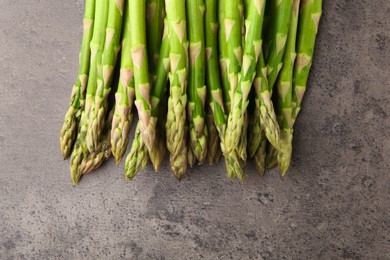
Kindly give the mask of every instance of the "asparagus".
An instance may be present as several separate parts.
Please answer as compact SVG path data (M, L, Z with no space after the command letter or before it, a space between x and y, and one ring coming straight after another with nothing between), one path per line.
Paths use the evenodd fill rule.
M112 152L115 158L117 164L121 161L125 152L126 151L129 139L129 134L133 120L133 107L135 95L134 72L133 62L131 56L130 20L131 8L130 4L126 4L126 7L124 17L124 23L122 35L122 44L121 61L120 78L117 91L115 95L116 104L115 109L115 113L112 122L111 144L112 148Z
M297 43L297 56L294 68L293 100L293 107L294 105L293 115L295 120L301 108L301 103L305 92L313 57L316 37L319 23L322 13L322 0L312 0L310 1L303 1L302 4L299 19L299 25Z
M226 33L225 20L225 9L226 1L218 1L218 22L220 27L218 32L219 54L219 66L220 70L222 87L223 91L223 97L225 105L225 109L228 114L230 111L231 105L231 101L229 88L228 73L227 69L228 69L227 45ZM206 10L207 13L207 7Z
M289 28L291 17L293 0L279 0L274 2L274 14L271 21L270 37L271 37L268 53L267 59L268 83L272 95L272 90L275 83L280 70L283 64L282 61L284 54Z
M147 38L147 43L148 59L149 71L152 77L154 77L157 68L160 51L161 46L164 27L164 0L147 0L146 4L147 30L146 28Z
M104 126L101 138L99 141L96 152L90 153L84 158L81 164L80 168L81 174L87 174L94 170L98 169L104 161L108 160L111 155L111 149L110 138L112 126L111 122L112 122L114 111L114 106L110 112Z
M264 131L261 131L260 134L260 142L258 148L255 153L253 157L254 158L255 166L259 174L262 175L264 174L267 167L266 166L267 146L267 139L265 134Z
M164 98L166 92L168 77L169 65L169 40L167 36L167 26L165 26L164 34L161 49L157 66L157 77L153 84L151 96L152 106L152 119L156 122L163 120L164 118L161 112L165 112L164 105L165 105ZM125 176L130 179L133 179L141 168L141 164L144 164L149 160L148 151L140 132L141 124L142 123L138 122L134 140L133 141L131 150L126 160L125 167ZM156 170L158 169L165 154L164 140L164 136L157 134L151 148L149 153Z
M188 115L189 127L190 147L199 164L203 164L207 154L207 129L205 125L205 112L204 108L206 99L205 72L205 52L204 19L205 6L203 0L187 0L186 3L188 22L189 48L189 60L190 64L188 88Z
M188 46L186 26L186 16L185 1L181 0L166 0L166 8L169 27L170 51L170 94L168 102L168 110L166 127L167 141L167 147L170 153L170 162L172 171L178 179L182 178L186 171L187 165L187 150L185 125L186 119L186 109L187 97L186 93L187 81L187 70Z
M103 84L101 80L98 79L98 69L101 68L102 53L105 40L105 30L107 22L108 11L108 0L99 0L96 2L95 17L95 25L93 31L93 36L90 44L91 52L91 56L89 72L89 76L86 94L86 100L84 109L80 121L80 128L74 148L71 156L70 165L71 165L70 170L73 184L76 184L79 180L81 176L80 167L81 162L88 153L88 151L85 138L87 134L89 117L91 109L94 103L97 86Z
M217 162L222 152L220 147L224 145L224 136L226 128L226 117L224 109L223 97L223 93L221 88L220 73L218 66L218 25L217 16L218 0L205 0L206 7L205 20L205 36L206 56L207 60L206 65L206 79L208 102L208 106L206 118L207 118L207 127L209 135L208 148L208 156L209 164L211 165Z
M243 160L246 159L246 153L244 152L246 148L246 137L242 133L246 133L247 115L247 107L249 103L249 99L248 98L254 78L256 74L256 65L261 52L261 39L262 25L264 13L265 1L258 0L256 1L250 1L248 11L248 17L245 22L246 26L246 42L244 50L244 55L241 54L241 47L234 43L230 44L230 42L233 38L234 34L240 31L237 18L232 20L233 24L228 42L228 50L230 54L234 53L230 60L229 71L229 78L233 99L232 111L229 114L226 135L226 144L227 154L238 147L244 147L238 149L238 153ZM241 55L242 57L242 70L241 68L240 78L235 70L234 58L237 61L241 61ZM228 11L226 10L228 18ZM236 86L238 82L238 88Z
M283 66L276 84L277 88L277 109L278 119L281 130L280 140L281 144L278 152L277 159L280 171L284 175L288 169L291 161L293 131L292 126L293 122L292 113L292 95L293 73L294 66L296 55L296 44L299 10L300 0L293 0L293 8L287 42L283 62Z
M251 158L255 155L257 151L263 136L265 134L264 129L266 128L264 122L270 120L277 124L276 117L273 109L272 102L269 95L263 95L261 94L268 91L267 70L265 64L263 56L265 52L261 52L259 58L256 75L253 86L254 86L254 110L250 120L250 128L248 134L248 151ZM269 107L272 109L269 117L262 117L261 108L266 109ZM266 103L270 106L265 106ZM268 113L263 114L267 115Z
M131 30L130 28L131 40L131 55L134 65L134 69L135 89L136 99L135 104L137 108L140 122L140 133L146 146L150 149L154 138L154 131L150 130L155 128L155 124L151 120L151 112L150 93L151 89L149 81L148 70L148 56L146 48L146 0L129 0L128 4L130 4L133 9L130 18Z
M79 68L77 80L73 87L70 100L70 106L65 116L61 132L60 141L62 154L64 159L68 158L73 147L77 134L77 130L82 112L84 107L86 86L87 87L89 69L90 65L90 56L91 52L90 48L90 44L93 34L93 27L95 12L95 0L85 0L85 6L84 19L83 21L84 27L81 48L79 59Z
M124 4L124 0L109 0L108 13L108 17L105 37L106 35L104 50L102 56L102 67L98 73L98 77L102 84L99 84L95 96L95 103L92 107L90 117L87 136L86 140L88 148L90 152L95 152L104 126L105 116L108 104L107 100L111 90L111 88L113 73L120 48L120 43L122 28Z

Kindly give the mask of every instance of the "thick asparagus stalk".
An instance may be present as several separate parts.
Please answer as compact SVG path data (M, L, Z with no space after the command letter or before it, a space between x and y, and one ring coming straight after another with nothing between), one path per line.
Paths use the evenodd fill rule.
M188 46L186 26L186 16L185 1L181 0L165 0L169 28L170 50L170 96L168 102L168 110L166 127L167 137L167 147L170 153L170 162L172 171L178 179L182 178L186 171L187 165L187 146L186 141L187 135L185 130L186 120L186 111L187 97L186 93L187 81L187 70Z
M86 142L86 138L88 127L89 117L91 109L94 103L97 86L103 84L101 80L98 79L98 69L101 68L102 55L105 39L105 30L107 22L109 0L97 0L95 8L95 24L93 33L93 37L90 44L91 52L91 56L89 74L88 83L86 93L86 101L83 113L82 114L80 122L80 128L74 148L71 156L70 165L71 165L70 170L73 184L77 183L81 176L80 166L83 159L88 153Z
M83 35L79 60L79 68L77 80L72 90L70 101L70 106L65 116L60 138L61 150L64 160L69 156L73 147L76 137L82 112L84 108L85 97L85 93L88 81L88 77L90 64L90 54L91 56L90 44L93 34L95 10L95 0L85 0L85 7L84 18L83 22L84 26Z
M117 163L118 164L122 159L127 147L129 139L129 134L133 119L133 107L135 95L134 72L133 62L131 58L130 17L132 8L130 4L126 4L126 7L124 17L124 23L122 35L122 44L121 61L120 78L117 91L115 95L116 104L115 109L115 113L112 122L111 145L113 154Z
M124 0L109 0L108 17L105 37L106 35L104 50L102 56L102 68L98 73L98 77L102 84L99 84L95 96L95 103L91 110L87 136L86 140L88 148L90 152L95 152L104 126L106 112L108 104L107 100L111 90L111 88L113 73L120 48L120 42L122 29L124 5Z
M137 108L140 122L140 133L146 146L150 149L153 141L155 132L150 129L155 129L155 124L151 120L151 105L150 98L151 86L149 82L148 57L146 46L146 0L129 0L128 4L130 4L132 8L132 12L130 16L131 32L131 55L133 60L136 98L135 104Z
M203 0L187 0L186 3L188 22L189 48L189 62L190 64L188 90L188 115L189 127L190 147L199 164L203 164L207 154L207 129L205 125L205 112L204 107L206 99L205 72L205 47L204 18L205 6Z
M164 115L160 112L166 112L163 106L166 105L164 101L164 97L166 93L168 79L169 63L169 48L168 29L166 24L163 39L157 67L157 77L153 84L151 96L152 106L152 120L157 122L157 126L161 125L158 121L164 120ZM148 155L148 151L140 132L140 122L138 122L135 136L130 153L127 157L125 167L125 176L130 179L134 178L140 169L142 164L149 159ZM164 136L157 132L156 138L152 144L151 150L149 153L156 170L158 169L165 154L165 140Z
M293 73L294 66L296 55L296 44L298 21L300 0L293 0L293 8L287 42L283 62L283 66L281 70L276 84L277 88L277 109L278 119L281 130L280 139L281 143L277 158L280 171L284 175L288 169L291 161L293 131L292 126L293 126L292 109L292 95Z

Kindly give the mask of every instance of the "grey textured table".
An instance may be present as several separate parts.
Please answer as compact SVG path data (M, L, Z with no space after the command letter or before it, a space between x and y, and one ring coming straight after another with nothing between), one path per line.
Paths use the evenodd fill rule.
M247 181L243 184L226 180L223 163L217 167L195 167L180 184L170 174L166 163L159 174L153 173L150 166L132 182L123 179L123 163L117 168L112 160L98 171L84 178L77 187L71 187L67 161L62 161L59 149L59 133L72 85L75 78L82 27L83 0L41 1L0 0L0 239L0 258L53 259L116 259L122 257L137 259L289 259L390 259L390 177L389 173L390 145L390 35L390 0L325 0L314 66L303 110L296 126L293 163L288 175L282 179L274 170L262 177L257 176L253 164L249 163Z

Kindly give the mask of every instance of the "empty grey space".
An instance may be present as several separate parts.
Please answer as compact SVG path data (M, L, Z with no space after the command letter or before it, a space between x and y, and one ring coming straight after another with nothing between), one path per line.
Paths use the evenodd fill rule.
M306 259L390 259L390 34L390 0L325 0L312 73L301 113L295 129L293 164L287 176L281 178L275 170L262 177L258 176L252 163L248 164L246 182L227 180L223 162L214 167L205 166L193 168L180 183L170 173L167 160L158 174L154 173L150 165L131 182L123 178L123 162L117 167L112 159L97 171L83 178L77 187L72 187L69 172L69 161L63 161L59 147L60 128L69 103L71 88L76 78L82 30L82 20L84 4L82 0L23 1L19 0L0 0L0 227L0 259L7 259Z

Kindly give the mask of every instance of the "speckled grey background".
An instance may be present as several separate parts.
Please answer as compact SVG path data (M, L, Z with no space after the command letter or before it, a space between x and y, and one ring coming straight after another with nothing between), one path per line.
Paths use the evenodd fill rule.
M321 24L314 66L302 113L296 125L293 164L288 176L281 178L274 170L261 178L255 173L253 165L249 163L247 181L243 184L227 181L222 163L217 167L202 167L191 170L186 179L179 184L169 172L166 164L159 174L152 173L151 166L131 183L123 179L123 164L116 168L112 160L92 175L85 177L77 187L71 187L67 162L61 159L58 139L72 84L75 78L82 27L83 0L43 1L0 0L0 232L0 259L117 259L122 257L138 259L390 259L390 177L389 173L390 145L390 0L324 0L324 14Z

